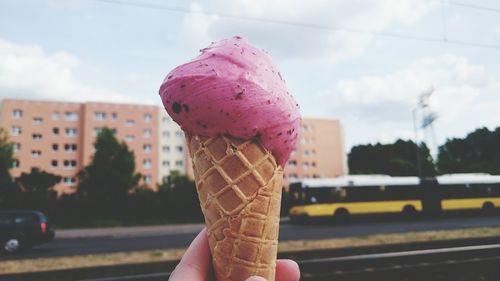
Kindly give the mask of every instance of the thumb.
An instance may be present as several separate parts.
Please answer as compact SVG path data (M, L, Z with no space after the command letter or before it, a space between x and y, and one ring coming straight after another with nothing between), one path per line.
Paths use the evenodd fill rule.
M259 276L253 276L248 278L244 281L268 281L264 278Z

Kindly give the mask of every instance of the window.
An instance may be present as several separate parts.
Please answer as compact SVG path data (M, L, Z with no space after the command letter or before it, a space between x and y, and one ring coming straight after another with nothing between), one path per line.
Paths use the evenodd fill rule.
M77 135L77 129L75 128L66 128L65 130L66 136L71 137L76 137Z
M295 160L289 160L288 163L289 166L292 167L296 167L297 163L297 161Z
M113 120L117 120L118 116L119 115L115 112L114 111L111 115L111 119Z
M150 169L152 165L152 161L149 159L144 159L143 162L143 167L146 169Z
M22 131L22 128L19 126L14 126L13 128L12 126L11 132L13 136L21 135Z
M150 144L144 144L143 147L144 152L146 153L150 153L152 149L152 145Z
M32 139L37 141L42 139L42 135L37 133L38 134L32 134Z
M60 115L58 111L54 111L52 114L52 120L58 120L60 119Z
M94 136L96 136L100 134L102 130L102 128L97 128L97 127L93 129Z
M39 150L32 150L31 152L31 156L33 157L37 157L41 156L41 151Z
M13 160L12 163L12 168L16 168L20 167L20 164L19 160Z
M175 162L175 166L178 167L183 167L183 165L184 165L182 160L178 160Z
M16 152L20 150L21 148L21 144L19 143L13 143L13 148L14 152Z
M115 128L111 128L111 131L114 136L116 136L117 132L117 129Z
M135 121L131 119L127 119L126 122L126 126L130 127L133 126L134 126L135 122Z
M162 134L163 137L169 138L170 136L170 132L168 131L163 131Z
M314 160L311 164L312 167L316 167L316 164Z
M51 162L51 166L55 168L56 167L58 166L58 161L56 160L52 160Z
M171 122L170 121L170 118L168 117L163 117L162 120L162 122L167 123Z
M98 112L94 112L94 118L99 121L105 120L106 117L106 113L101 111L96 111Z
M31 226L35 224L37 220L36 220L34 216L30 214L19 214L14 216L14 224L18 224L27 226Z
M65 120L68 121L78 121L78 113L76 112L65 112Z
M65 152L73 152L77 151L77 145L75 144L65 144L64 146Z
M8 226L12 224L12 218L10 214L0 214L0 226Z
M59 146L57 145L59 144L52 144L52 150L54 151L58 151Z
M146 123L150 123L152 119L152 115L150 114L145 114L144 117L144 122Z
M308 169L309 167L309 163L308 162L304 162L303 165L303 169Z
M183 147L181 146L176 146L176 151L180 153L183 152Z
M14 109L12 113L12 117L16 119L18 119L22 117L23 115L23 111L19 109Z
M184 133L181 131L176 131L175 133L176 137L183 138L184 137Z
M76 168L77 164L77 161L75 160L64 160L63 165L64 168L67 169L72 169Z
M54 135L58 135L59 133L59 128L55 127L52 129L52 131Z
M307 156L309 155L309 150L304 150L304 155Z
M134 139L135 138L134 135L126 135L125 137L125 141L130 142L132 142Z
M72 186L75 185L76 181L75 177L63 177L63 181L64 185L68 186Z
M162 146L162 151L165 152L170 152L170 146Z
M162 161L162 166L165 167L169 167L170 165L170 161L169 160L166 160Z
M152 177L149 175L145 175L143 178L145 184L150 184L152 181Z
M297 174L293 173L291 175L290 173L288 177L290 180L294 180L298 178Z
M313 178L320 178L320 175L316 174L313 174Z
M144 129L144 138L150 138L152 133L151 129Z
M33 124L37 125L43 123L43 118L41 117L34 117L33 120Z

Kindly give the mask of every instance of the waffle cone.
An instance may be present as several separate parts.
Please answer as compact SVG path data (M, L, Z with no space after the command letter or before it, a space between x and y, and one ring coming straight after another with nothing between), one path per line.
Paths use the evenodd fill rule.
M215 137L211 138L187 135L188 146L193 162L194 173L199 199L206 223L215 276L218 281L242 281L251 276L261 276L270 281L274 281L277 251L281 196L282 168L278 166L274 156L257 141L253 140L245 141L226 136Z

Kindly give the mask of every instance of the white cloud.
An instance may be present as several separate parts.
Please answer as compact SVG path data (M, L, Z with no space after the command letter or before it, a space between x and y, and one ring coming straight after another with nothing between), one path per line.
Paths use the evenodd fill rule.
M349 144L378 141L387 142L400 137L408 139L413 137L412 111L416 106L419 94L426 90L432 85L435 89L430 101L431 109L437 113L439 117L435 125L438 144L442 143L446 137L462 136L480 126L487 126L491 127L500 126L500 116L496 113L500 107L500 83L484 66L472 63L463 57L446 55L442 56L419 59L404 68L389 74L377 76L368 76L353 80L338 81L331 89L323 91L321 95L327 110L340 117L346 129Z
M202 48L211 42L237 34L249 37L253 42L269 50L274 56L290 58L317 59L326 59L333 61L359 56L365 49L373 44L373 35L353 32L319 30L298 26L256 22L196 13L192 13L185 16L180 33L181 44L188 49ZM235 15L243 17L269 19L279 21L313 24L322 26L346 28L352 30L367 30L380 33L395 24L411 25L428 12L436 4L432 1L410 0L399 1L387 0L355 0L351 1L337 0L333 1L329 0L308 1L298 0L277 0L273 1L261 0L247 0L227 1L217 0L209 6L198 4L191 5L191 11L197 11L216 12L220 14Z
M47 53L39 45L21 45L0 39L0 98L25 98L82 101L103 101L130 102L131 100L125 96L112 90L94 87L82 84L75 77L75 72L81 64L80 60L76 57L66 52Z

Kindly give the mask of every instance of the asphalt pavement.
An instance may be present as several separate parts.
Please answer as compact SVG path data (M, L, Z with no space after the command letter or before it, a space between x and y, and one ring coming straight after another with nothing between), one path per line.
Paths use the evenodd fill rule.
M198 224L189 225L119 228L70 230L64 230L56 231L56 239L48 244L39 246L27 252L8 256L0 256L0 260L34 258L61 256L104 253L175 248L187 247L192 240L204 225ZM500 215L492 216L468 216L427 219L413 219L409 220L397 219L376 219L362 219L346 224L316 223L301 225L292 224L285 220L280 227L280 241L293 240L338 238L364 235L398 233L435 230L449 230L482 227L500 227Z

